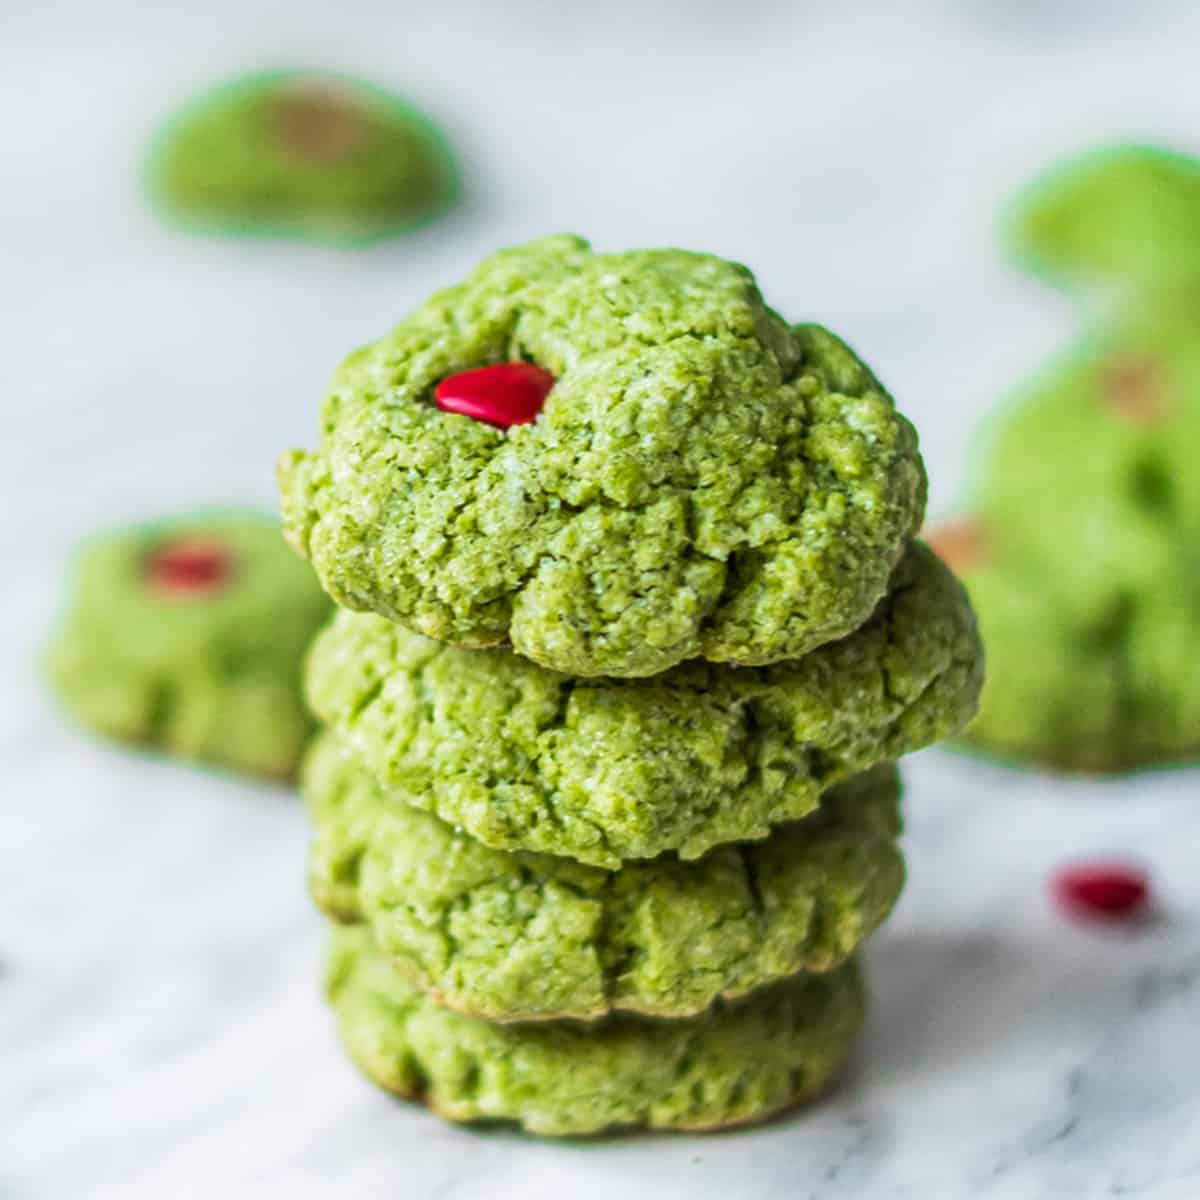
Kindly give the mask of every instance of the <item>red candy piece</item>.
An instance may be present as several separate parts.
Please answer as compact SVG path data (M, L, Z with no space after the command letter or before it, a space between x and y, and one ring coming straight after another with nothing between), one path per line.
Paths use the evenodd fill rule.
M148 585L152 591L166 598L191 598L209 595L223 588L232 575L233 563L231 554L223 544L211 538L190 537L183 538L159 548L148 559L146 570Z
M556 381L551 373L536 365L522 362L508 362L454 374L440 381L435 390L435 399L438 407L444 411L460 414L501 428L532 423L541 411L547 395Z
M1130 864L1118 862L1095 862L1072 865L1058 870L1052 881L1052 891L1059 906L1070 914L1097 921L1118 921L1140 914L1146 907L1149 897L1149 880L1144 870Z

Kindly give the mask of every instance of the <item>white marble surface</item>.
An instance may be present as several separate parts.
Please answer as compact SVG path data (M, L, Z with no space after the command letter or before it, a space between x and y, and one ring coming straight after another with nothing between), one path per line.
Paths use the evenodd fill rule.
M495 243L574 226L606 246L669 241L712 248L751 262L784 312L822 317L856 341L920 424L940 508L962 481L966 435L986 405L1070 332L1065 306L998 263L988 231L997 200L1051 154L1105 134L1133 132L1200 143L1195 59L1200 13L1193 4L984 0L817 6L763 0L638 3L312 4L233 0L186 6L81 2L0 7L1 512L0 731L4 810L0 848L0 1195L7 1197L602 1197L1060 1200L1123 1196L1184 1200L1200 1197L1200 773L1174 773L1119 783L1055 783L929 752L908 767L912 883L895 920L870 951L876 1005L856 1067L824 1107L758 1131L706 1139L646 1138L572 1146L451 1128L376 1094L343 1063L315 989L321 930L302 892L305 829L293 797L95 746L64 727L37 685L31 655L48 622L67 545L99 523L216 501L271 502L270 463L277 449L311 439L316 398L336 358ZM470 166L474 203L456 219L371 254L183 239L159 228L139 205L134 166L148 124L179 90L236 66L307 60L372 72L420 96L455 132ZM1162 895L1159 920L1128 935L1083 930L1056 917L1043 894L1048 871L1065 857L1113 849L1144 857Z

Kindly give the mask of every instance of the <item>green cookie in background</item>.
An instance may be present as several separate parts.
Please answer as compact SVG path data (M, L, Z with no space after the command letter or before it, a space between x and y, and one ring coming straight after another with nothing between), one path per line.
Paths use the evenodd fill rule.
M1090 315L1087 334L989 423L976 461L966 517L931 534L931 541L966 582L988 652L989 667L979 711L966 740L1007 757L1071 769L1107 771L1178 760L1200 751L1200 558L1200 475L1194 467L1200 446L1200 163L1135 146L1093 154L1049 174L1013 212L1013 238L1019 254L1069 286Z
M1014 203L1009 223L1009 242L1018 261L1062 285L1075 289L1103 286L1137 294L1160 291L1165 285L1200 280L1200 160L1149 145L1119 145L1102 148L1064 162L1037 179Z
M459 188L457 169L443 136L429 120L391 94L355 79L303 71L285 71L250 75L219 86L193 100L165 125L153 142L146 170L151 197L164 214L192 228L208 231L290 236L342 244L368 242L403 232L436 217L456 201Z
M275 778L291 778L313 725L301 695L301 667L305 650L332 608L310 572L288 550L273 519L245 513L217 513L176 519L94 538L81 548L73 574L70 598L46 656L50 680L66 707L83 724L116 739Z

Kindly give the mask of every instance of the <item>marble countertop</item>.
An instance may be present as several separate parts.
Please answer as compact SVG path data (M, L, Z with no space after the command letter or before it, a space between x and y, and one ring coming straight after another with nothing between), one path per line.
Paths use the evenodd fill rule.
M6 119L0 236L4 437L0 442L0 548L6 572L0 639L0 739L5 817L0 846L0 1196L478 1198L629 1196L886 1200L1200 1198L1200 772L1167 772L1119 782L1053 781L930 750L907 765L911 883L895 918L869 951L874 1010L854 1066L826 1104L761 1129L711 1138L644 1137L565 1145L452 1127L376 1093L345 1064L316 989L322 930L303 893L304 823L294 796L96 745L65 727L36 681L34 653L52 616L66 548L95 525L220 502L272 503L270 465L278 449L311 441L320 389L339 356L494 245L555 228L578 228L605 246L670 242L714 249L753 264L777 307L842 330L877 367L921 429L939 511L962 484L968 434L988 405L1071 334L1064 303L998 262L989 229L999 200L1055 152L1127 132L1195 143L1200 111L1194 64L1200 12L1185 2L914 0L830 9L763 0L560 5L338 5L229 0L189 8L120 3L25 6L0 16L0 99ZM188 87L239 67L298 60L360 70L397 83L450 126L468 163L473 202L452 220L368 254L183 238L159 228L138 201L136 157L156 113ZM1157 919L1133 931L1099 931L1064 922L1046 900L1046 876L1064 859L1116 850L1150 864L1160 899Z

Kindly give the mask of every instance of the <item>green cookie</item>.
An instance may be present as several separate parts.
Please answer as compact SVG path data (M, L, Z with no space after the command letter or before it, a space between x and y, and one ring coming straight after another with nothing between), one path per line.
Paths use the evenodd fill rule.
M1107 771L1193 756L1200 750L1200 676L1190 667L1200 643L1200 475L1193 469L1200 446L1200 326L1199 289L1148 293L1044 373L992 422L975 470L968 517L944 552L967 585L988 651L989 666L978 715L968 731L967 740L1003 755L1066 768Z
M800 659L762 668L733 668L692 661L650 680L577 679L545 670L508 651L464 651L432 642L379 617L341 612L315 644L308 667L309 702L376 778L491 847L560 854L607 868L674 849L689 860L722 843L765 837L773 825L810 814L832 783L958 732L974 712L983 667L973 616L959 584L926 547L915 542L894 573L887 597L859 630Z
M1073 576L1074 590L1091 599L1099 589L1150 589L1163 570L1186 559L1186 549L1200 534L1200 477L1193 467L1200 440L1200 279L1195 289L1154 293L1089 336L1027 386L991 421L972 476L971 511L986 518L1005 549L1053 562Z
M1140 289L1161 287L1165 282L1200 280L1200 160L1147 146L1121 145L1099 149L1066 161L1039 179L1019 199L1010 217L1010 240L1024 262L1072 286L1105 284Z
M248 76L203 94L174 118L156 139L149 162L149 181L154 199L169 214L201 229L303 237L332 242L361 242L393 234L434 217L454 201L457 190L456 170L440 134L425 118L388 93L353 79L289 70Z
M671 855L611 872L552 856L491 850L421 811L386 797L329 737L311 751L303 787L318 830L310 862L311 891L334 919L366 921L375 941L404 977L444 1006L489 1020L590 1019L621 1009L661 1017L695 1015L719 997L731 999L795 973L827 971L844 961L887 915L903 886L904 864L895 842L899 830L898 777L893 765L883 766L829 791L816 815L778 829L764 842L724 846L689 864Z
M373 947L364 931L336 933L326 985L347 1051L368 1077L387 1090L424 1102L443 1117L458 1121L502 1120L518 1123L532 1133L556 1136L590 1134L613 1128L642 1126L659 1129L708 1130L757 1121L819 1094L844 1062L863 1018L864 1002L859 972L852 962L832 972L785 981L732 1005L719 1004L697 1017L669 1022L620 1015L592 1025L566 1021L498 1026L441 1008L408 984Z
M870 615L923 512L926 485L914 431L869 371L840 340L816 325L790 326L766 306L748 269L710 256L669 249L598 255L578 238L559 235L495 254L461 284L435 294L390 333L344 360L323 406L321 449L284 455L279 470L286 532L339 604L378 613L437 640L471 648L505 644L544 666L579 676L649 676L692 657L745 665L795 658L858 627ZM432 400L439 380L473 368L514 360L536 363L557 379L537 420L505 429L438 408Z
M1088 599L1071 591L1069 568L1058 581L1053 564L996 558L963 568L988 652L988 671L978 715L964 734L968 742L1012 760L1027 760L1063 769L1106 772L1192 757L1200 752L1200 677L1191 666L1200 640L1200 588L1194 571L1173 566L1148 592L1111 590Z
M1010 570L998 565L966 575L989 649L989 672L977 718L967 730L966 741L1004 757L1065 769L1110 772L1200 755L1200 679L1192 666L1200 636L1200 597L1195 579L1176 571L1164 579L1159 592L1124 601L1115 597L1106 624L1100 612L1094 622L1082 622L1070 596L1044 586L1043 572Z
M302 700L300 678L303 654L331 607L310 573L289 552L274 521L248 513L202 514L99 537L84 546L76 566L70 603L49 650L47 668L63 703L82 723L115 738L275 777L292 776L312 723Z

